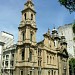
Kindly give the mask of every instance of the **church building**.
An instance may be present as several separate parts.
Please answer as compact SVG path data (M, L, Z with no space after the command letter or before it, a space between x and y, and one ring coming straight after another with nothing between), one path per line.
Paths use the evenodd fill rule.
M22 18L20 24L18 28L19 33L18 36L18 40L16 54L15 58L16 62L15 67L15 73L14 71L13 75L69 75L69 66L68 59L67 44L64 36L63 34L60 38L57 31L55 28L54 28L51 33L49 29L48 30L43 36L44 38L42 41L38 42L37 43L36 38L37 28L36 21L35 16L36 18L36 12L34 8L34 4L33 4L32 0L27 0L27 1L24 5L24 9L22 11Z

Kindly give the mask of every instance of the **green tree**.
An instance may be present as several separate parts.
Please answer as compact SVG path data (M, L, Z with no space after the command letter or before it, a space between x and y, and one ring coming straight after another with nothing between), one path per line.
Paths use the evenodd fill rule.
M70 75L75 75L75 58L71 58L69 61L69 69Z
M75 12L75 0L59 0L60 4L64 6L66 7L64 8L66 8L71 12Z
M73 32L75 35L75 24L74 22L72 29L73 27Z
M74 35L75 35L75 20L72 28ZM73 38L74 42L75 40L75 36Z

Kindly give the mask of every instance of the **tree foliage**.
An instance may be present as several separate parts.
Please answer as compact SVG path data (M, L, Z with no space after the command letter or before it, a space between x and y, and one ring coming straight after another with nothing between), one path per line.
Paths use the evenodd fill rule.
M75 58L71 58L69 61L69 64L73 64L75 67Z
M71 58L69 61L69 69L70 75L73 75L71 74L75 75L75 58Z
M66 8L71 12L75 12L75 0L59 0L60 4L64 6L66 7L64 8Z
M74 22L72 29L73 27L73 32L75 35L75 24Z

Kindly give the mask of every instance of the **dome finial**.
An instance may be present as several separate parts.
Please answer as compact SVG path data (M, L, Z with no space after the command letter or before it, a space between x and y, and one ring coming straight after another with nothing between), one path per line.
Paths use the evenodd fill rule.
M48 27L48 34L50 34L50 29Z
M33 1L31 0L26 0L29 1Z

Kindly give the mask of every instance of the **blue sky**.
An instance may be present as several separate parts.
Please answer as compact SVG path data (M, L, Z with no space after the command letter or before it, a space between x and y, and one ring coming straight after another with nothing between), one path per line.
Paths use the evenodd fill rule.
M75 13L74 13L70 14L68 10L59 4L58 0L33 0L33 2L35 5L36 13L37 11L36 17L36 21L38 30L37 33L37 41L39 41L43 39L43 36L42 35L47 32L47 31L49 27L51 31L54 26L56 27L56 28L62 25L72 23L75 18L74 14L75 14ZM10 33L14 35L14 36L16 42L18 38L18 27L20 23L21 19L21 9L22 11L24 7L24 3L28 0L0 0L0 31L5 31Z

